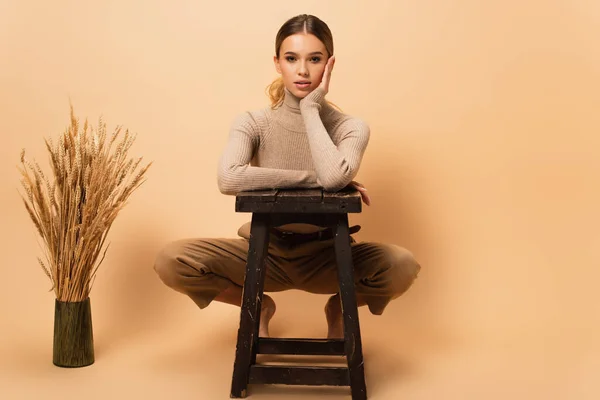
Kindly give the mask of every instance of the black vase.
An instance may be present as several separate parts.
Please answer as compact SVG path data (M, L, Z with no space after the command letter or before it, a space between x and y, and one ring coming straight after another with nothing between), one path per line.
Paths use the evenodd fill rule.
M53 364L57 366L70 368L87 366L93 364L95 359L94 354L93 334L91 310L90 297L85 300L80 302L63 302L55 299L54 333L53 350Z

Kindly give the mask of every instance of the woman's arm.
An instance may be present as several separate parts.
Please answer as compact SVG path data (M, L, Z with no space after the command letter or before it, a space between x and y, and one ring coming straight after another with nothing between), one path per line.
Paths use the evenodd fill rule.
M357 174L370 137L370 130L368 125L362 120L355 118L343 122L338 128L343 130L340 141L336 146L324 126L319 113L324 97L324 92L322 88L318 88L313 91L300 102L301 111L307 132L313 161L318 179L324 188L329 191L337 191L349 185Z
M250 190L263 190L278 188L314 188L319 187L315 172L311 171L276 169L251 166L250 164L259 139L258 130L252 117L248 112L237 117L231 128L228 141L218 164L218 186L221 193L229 195L234 195L241 191Z

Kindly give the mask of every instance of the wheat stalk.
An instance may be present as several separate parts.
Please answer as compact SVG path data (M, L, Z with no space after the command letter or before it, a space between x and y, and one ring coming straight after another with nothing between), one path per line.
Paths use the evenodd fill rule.
M50 280L57 299L66 302L84 301L89 295L98 269L104 259L108 247L105 242L113 222L131 194L145 181L145 175L152 162L138 169L141 159L129 159L128 153L136 137L127 130L122 136L122 128L118 126L108 139L106 125L100 117L97 131L88 125L87 119L82 128L70 106L70 125L56 142L50 139L45 140L54 181L50 181L36 161L28 161L22 149L20 160L21 183L25 193L20 193L26 209L41 239L45 261L38 257L39 263Z

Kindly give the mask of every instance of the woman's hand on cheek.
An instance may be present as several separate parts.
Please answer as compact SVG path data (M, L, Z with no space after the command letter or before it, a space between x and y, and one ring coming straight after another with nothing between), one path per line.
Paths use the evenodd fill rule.
M319 104L324 98L328 92L331 79L331 74L333 67L335 63L335 55L329 58L327 63L319 86L310 93L300 101L300 105L301 109L306 105L315 103Z
M329 58L325 68L321 82L319 86L325 94L327 94L329 90L329 83L330 85L332 71L335 63L335 56L333 56Z

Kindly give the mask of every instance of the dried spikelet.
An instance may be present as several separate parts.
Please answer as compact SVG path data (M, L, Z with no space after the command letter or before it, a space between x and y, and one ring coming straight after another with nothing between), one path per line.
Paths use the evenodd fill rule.
M46 178L42 170L38 164L36 162L35 164L36 172L38 173L41 179L41 181L46 181Z
M92 158L94 158L94 160L97 156L99 151L99 147L100 143L99 142L99 138L97 132L93 131L92 134Z
M34 202L33 201L33 194L30 185L26 179L22 177L21 182L21 183L27 195L27 197L30 203Z
M53 278L52 275L45 265L41 259L41 258L38 257L38 261L46 275L50 279L53 284L53 287L49 290L52 290L54 286Z
M42 231L42 230L39 219L35 214L35 213L31 207L23 197L22 198L24 203L27 211L35 226L37 230L39 235L43 237L44 235Z
M57 205L56 202L55 198L56 190L56 183L53 183L49 191L50 195L50 203L53 210L55 209L53 208Z
M45 245L46 262L37 259L52 283L52 288L60 301L82 301L88 297L99 267L104 259L108 247L105 243L111 226L119 211L123 208L132 192L140 185L151 163L136 172L142 158L130 159L128 153L136 136L127 131L121 136L121 126L117 127L107 144L106 123L100 117L98 128L89 127L87 119L81 127L70 105L70 124L56 141L47 138L44 143L49 154L51 176L55 179L51 181L38 164L27 160L24 149L20 153L21 169L21 183L26 195L21 195L26 209Z

